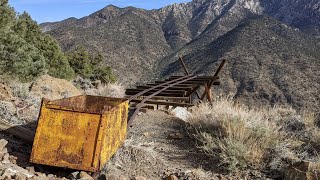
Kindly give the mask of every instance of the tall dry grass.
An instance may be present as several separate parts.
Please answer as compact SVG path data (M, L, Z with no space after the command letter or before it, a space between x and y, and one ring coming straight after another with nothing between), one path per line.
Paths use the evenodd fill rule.
M105 96L108 97L123 98L125 95L125 87L119 83L110 83L106 84L100 84L97 88L93 89L86 90L84 94L91 95Z
M311 147L306 147L307 144L320 147L320 132L314 121L314 116L310 115L303 116L298 114L293 108L280 106L271 108L249 108L238 103L234 103L233 98L221 98L210 104L203 103L198 106L191 109L191 117L186 121L191 125L189 130L197 141L197 145L200 150L210 157L218 160L221 168L231 172L247 168L259 169L264 168L275 169L280 170L287 166L290 161L308 160L312 160L316 161L317 157L316 152L309 153Z

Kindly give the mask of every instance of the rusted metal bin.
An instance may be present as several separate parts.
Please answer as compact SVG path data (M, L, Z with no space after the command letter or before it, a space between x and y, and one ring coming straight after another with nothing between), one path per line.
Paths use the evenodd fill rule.
M95 172L103 168L106 163L122 144L126 137L128 109L128 103L127 99L112 98L93 96L87 96L83 95L59 100L51 101L43 99L33 146L30 161L34 163L59 167L63 167L80 170Z

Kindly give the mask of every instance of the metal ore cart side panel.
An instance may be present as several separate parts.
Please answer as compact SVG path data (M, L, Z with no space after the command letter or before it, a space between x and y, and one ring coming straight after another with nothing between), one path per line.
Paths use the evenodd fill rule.
M117 108L112 111L107 113L102 116L103 121L107 122L103 140L102 145L100 164L100 169L102 169L110 158L113 156L118 149L123 143L126 137L127 129L128 110L129 102L125 101L123 102L117 106Z
M60 110L48 108L43 104L41 111L31 157L31 161L35 163L60 167L65 167L82 170L91 171L95 171L97 168L98 162L94 160L96 152L97 140L99 136L99 131L101 115L97 114L92 114Z

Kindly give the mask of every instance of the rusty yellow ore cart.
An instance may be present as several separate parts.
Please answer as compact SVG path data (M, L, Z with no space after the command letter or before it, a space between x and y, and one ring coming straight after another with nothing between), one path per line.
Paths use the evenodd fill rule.
M92 96L83 95L59 100L51 101L43 99L37 128L34 140L30 161L34 163L59 167L65 167L73 169L95 172L103 168L106 163L122 144L126 138L128 111L128 105L129 101L126 99Z

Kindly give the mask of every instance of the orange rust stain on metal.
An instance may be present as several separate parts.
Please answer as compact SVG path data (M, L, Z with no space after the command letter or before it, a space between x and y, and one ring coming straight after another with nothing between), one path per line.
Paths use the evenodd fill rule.
M127 128L127 123L128 101L124 99L90 96L79 96L75 97L53 101L44 100L42 104L41 110L31 156L30 161L35 163L60 167L67 167L73 169L92 171L96 171L102 168L125 140Z

